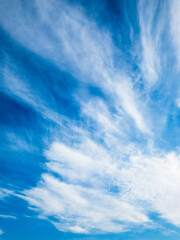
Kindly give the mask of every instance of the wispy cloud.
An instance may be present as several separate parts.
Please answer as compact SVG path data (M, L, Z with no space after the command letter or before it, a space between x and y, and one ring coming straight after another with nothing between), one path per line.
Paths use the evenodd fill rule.
M73 8L67 4L63 3L63 7L59 3L55 1L54 4L44 3L44 8L37 6L38 14L38 21L35 29L30 26L34 23L28 21L22 13L22 9L18 2L16 8L19 13L18 17L20 25L13 26L13 22L6 20L3 17L2 25L15 39L31 50L43 56L47 53L47 58L51 59L58 66L69 71L77 78L81 81L89 82L98 86L107 94L113 97L114 104L121 106L126 112L135 122L136 126L144 133L149 133L150 131L147 124L141 111L142 107L141 101L132 86L131 79L122 71L115 68L113 64L113 44L109 33L98 28L98 27L94 21L88 19L81 9L75 7ZM21 95L25 101L41 102L41 100L35 100L32 94L33 93L24 95L27 90L27 86L24 86L25 83L21 81ZM49 31L42 30L42 25L47 25L55 40L53 42L49 35ZM36 44L33 43L31 35L36 36L36 31L39 31L40 39L36 38ZM51 10L56 8L60 11L58 15L52 14ZM25 36L20 29L26 29L27 35ZM50 44L44 44L44 37L49 43ZM13 82L17 81L17 77L13 77ZM43 49L45 48L51 44L51 48ZM10 11L10 17L14 13ZM56 15L56 20L54 25L54 19ZM5 79L10 77L5 75ZM52 117L55 113L50 114ZM18 83L16 89L17 89L19 85ZM37 94L35 98L38 98Z
M162 51L171 42L177 51L178 67L179 65L180 37L177 27L179 20L178 11L179 5L176 0L171 3L161 3L157 1L139 1L137 8L137 26L129 22L131 30L127 33L137 37L130 37L134 48L137 62L130 61L123 53L126 49L120 46L117 53L117 48L121 43L123 37L118 30L115 40L116 31L110 28L102 26L101 22L87 13L80 3L74 4L67 1L61 2L55 0L49 1L35 1L24 3L6 0L0 5L0 23L2 31L6 31L12 45L14 44L22 56L17 59L15 53L4 47L3 54L3 65L0 70L2 77L0 84L3 93L7 98L32 110L36 113L43 130L40 135L33 126L37 125L32 120L32 128L39 142L43 142L40 153L42 158L47 160L42 164L37 161L37 166L42 168L36 185L26 186L17 193L4 189L0 190L0 200L11 195L23 199L27 202L30 209L36 212L38 218L49 220L59 231L79 233L116 233L130 230L134 227L154 227L156 223L150 214L154 211L160 218L180 226L180 210L179 206L180 196L179 186L180 182L180 158L177 146L179 140L176 133L177 140L172 147L166 148L164 143L171 144L175 139L170 135L174 131L178 131L179 91L175 73L171 74L168 56L175 61L172 54ZM31 137L27 138L29 129L16 131L16 126L11 129L5 126L5 137L7 141L7 149L14 154L22 151L32 155L38 147ZM166 28L165 12L170 13L170 29L171 36L163 42L163 37L167 35ZM17 218L10 214L5 215L1 214L0 218ZM170 12L166 10L170 4ZM11 111L8 107L4 112Z
M9 219L17 219L16 216L8 215L6 215L0 214L0 218Z
M178 226L180 223L178 206L180 193L179 192L180 174L179 157L176 153L162 154L158 154L155 150L147 155L139 152L135 155L130 155L128 160L124 162L112 158L103 150L99 149L99 153L97 156L98 150L94 151L93 146L89 147L92 153L85 156L83 152L89 152L79 146L77 150L60 143L54 143L46 153L48 159L47 168L51 173L42 175L42 178L37 187L24 192L25 196L24 198L44 216L56 218L54 223L56 227L62 231L73 231L86 232L98 231L113 232L120 232L126 230L134 224L141 224L146 225L152 223L148 218L148 212L157 212L161 217ZM58 177L53 176L53 173L57 173Z
M155 16L157 11L158 3L157 1L145 1L141 0L139 3L139 13L140 31L141 31L140 35L142 46L142 56L141 67L144 79L148 86L153 86L158 79L158 76L160 72L160 66L159 49L160 41L159 36L160 32L158 31L161 29L155 30L154 27L155 26L153 23L155 20Z
M11 195L12 193L13 195L13 191L12 190L4 189L5 188L0 188L0 199L4 199L6 197Z
M177 67L179 71L180 65L180 60L179 56L180 52L180 31L178 27L180 22L180 18L178 13L180 9L180 6L179 1L173 0L174 1L169 1L170 23L170 31L172 39L172 41L174 45L174 52L177 59Z
M146 224L149 220L142 212L129 203L119 199L112 194L96 188L90 188L63 182L56 178L50 175L43 175L41 183L37 188L24 192L27 197L25 198L29 203L40 211L42 215L56 218L52 221L59 230L64 231L68 231L86 233L94 231L97 232L117 232L126 231L128 223L135 224ZM72 174L76 174L77 170L73 170Z

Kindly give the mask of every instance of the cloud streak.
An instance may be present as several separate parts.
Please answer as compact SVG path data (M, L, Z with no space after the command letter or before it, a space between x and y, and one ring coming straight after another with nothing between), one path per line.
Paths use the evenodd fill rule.
M52 4L45 2L44 8L37 6L38 16L38 21L35 28L37 29L31 28L32 22L27 22L27 19L23 16L21 6L17 3L16 9L19 14L18 18L20 23L19 25L13 26L13 22L3 19L2 25L15 39L35 52L39 54L52 60L58 66L69 71L82 82L85 78L89 82L98 86L107 94L113 97L114 104L118 105L123 108L130 117L134 120L137 127L144 133L150 133L150 129L148 127L143 115L140 110L142 107L141 101L133 88L130 77L114 67L113 60L113 45L109 33L100 29L96 25L96 23L86 17L82 10L77 8L73 8L67 4L63 3L63 6L56 1ZM42 29L42 25L47 25L56 40L54 43L49 36L49 32ZM54 25L54 19L56 14L52 14L51 9L56 7L60 10L60 14L58 15ZM25 84L20 82L15 85L21 87L21 93L27 92ZM33 100L32 92L31 94L20 95L24 100L29 102L29 98ZM36 31L40 32L40 38L36 38L36 44L33 43L31 34L36 35ZM19 29L25 29L28 33L26 38ZM45 38L49 44L42 44ZM5 78L10 79L8 75L5 72ZM12 11L8 11L11 18L12 16ZM56 114L49 111L51 116ZM37 104L41 100L34 100ZM13 77L14 84L17 78ZM43 49L49 46L51 45L48 49ZM57 48L59 49L60 54L58 53ZM2 4L2 8L6 3ZM48 55L44 56L44 53Z

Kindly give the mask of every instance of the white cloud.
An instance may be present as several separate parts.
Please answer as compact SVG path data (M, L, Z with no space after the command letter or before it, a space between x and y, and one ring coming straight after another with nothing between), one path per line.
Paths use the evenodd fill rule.
M46 165L48 170L52 173L43 174L37 187L24 191L24 199L29 202L30 206L39 211L42 216L50 217L54 216L55 220L50 220L59 230L85 233L94 231L97 232L120 232L124 231L132 224L140 224L145 225L150 222L148 218L140 206L134 206L121 198L119 192L114 192L113 187L118 187L117 182L121 163L113 162L110 157L102 146L96 144L87 138L86 141L76 145L76 148L69 147L59 142L54 142L49 150L44 153L48 160ZM56 172L56 178L51 174Z
M159 51L160 39L161 28L160 23L158 23L159 19L156 20L158 25L158 29L154 29L155 27L153 23L157 9L158 1L148 1L141 0L139 3L139 20L141 32L140 39L141 37L142 51L142 59L140 67L141 67L145 83L147 83L147 86L150 87L154 85L158 79L158 76L160 72L160 59L159 57L160 53ZM159 20L162 22L162 19Z
M3 17L4 13L3 9L7 7L7 1L1 5L2 20L1 24L12 36L24 46L46 58L54 62L60 68L70 72L81 81L90 82L97 86L114 101L114 106L117 106L117 112L120 106L134 121L137 128L145 134L150 133L149 125L149 121L145 119L144 115L146 114L145 107L132 85L131 79L124 73L123 69L116 69L113 64L114 48L110 34L106 31L98 27L94 21L88 19L81 8L73 7L67 4L56 1L49 2L44 0L42 4L35 0L37 10L36 25L34 25L33 17L31 11L22 8L18 2L14 2L12 6L8 11L8 17ZM6 86L13 92L25 101L34 105L38 110L44 114L59 119L53 111L41 104L42 100L38 96L38 92L35 97L34 92L18 79L14 77L12 82L18 82L17 86L9 85L9 76L5 76ZM16 24L14 27L14 11L16 15ZM44 30L44 26L48 26L48 31ZM36 35L36 41L33 40ZM16 11L12 10L16 7Z
M81 113L85 120L89 119L95 122L94 127L97 131L93 133L88 128L84 129L79 128L69 119L64 118L67 126L65 136L61 133L62 142L54 141L44 154L47 159L46 166L47 173L42 175L37 187L25 191L21 194L15 194L27 201L32 209L38 211L40 218L49 219L60 231L70 231L78 233L99 232L120 232L126 230L135 224L145 225L152 223L148 216L149 212L156 211L162 218L180 226L180 193L179 189L180 177L179 155L175 154L158 153L153 148L147 146L148 142L153 142L150 117L146 99L140 95L134 85L131 75L124 72L121 68L117 69L113 64L114 47L109 33L99 27L90 19L86 16L82 9L56 1L35 1L37 13L37 21L35 25L31 11L27 13L26 9L22 9L19 2L13 2L13 6L8 11L8 18L3 17L2 25L18 42L32 51L51 61L61 69L68 71L81 82L90 83L94 86L99 87L106 97L106 101L96 98L86 101L75 96L80 106ZM141 68L144 80L150 89L157 81L161 70L159 56L159 41L162 25L156 35L153 26L153 20L156 10L156 3L151 1L147 4L150 9L145 7L146 1L140 1L139 8L140 26L141 30L142 56ZM44 117L62 125L62 117L50 107L46 101L31 85L29 81L18 76L15 62L7 59L7 67L4 71L3 89L8 94L25 102L41 113ZM178 33L171 26L171 33L178 50L180 48ZM177 24L180 18L176 15L171 18L172 25ZM0 13L5 14L3 10L10 3L2 3ZM4 189L0 194L0 199L9 194ZM173 1L172 12L176 6L177 2ZM111 111L107 106L113 106L115 110ZM21 146L25 148L24 142L19 141ZM17 17L16 26L12 18ZM137 136L141 143L135 141ZM159 26L164 24L159 20ZM179 108L179 98L176 104ZM16 8L14 17L13 7ZM88 121L84 122L88 125Z
M95 143L87 138L82 139L82 143L77 145L76 150L61 143L56 142L52 144L50 150L46 152L46 157L51 160L47 164L48 169L57 173L65 178L68 182L75 183L82 185L85 184L89 186L95 186L100 188L103 187L107 179L113 181L114 177L118 175L118 171L117 164L121 163L116 163L115 161L113 165L111 158L102 146Z
M128 223L135 224L145 224L148 222L148 218L139 210L128 203L120 200L112 194L99 189L84 187L78 185L70 184L61 181L57 178L51 176L51 175L46 174L42 176L42 180L38 188L23 192L27 195L26 199L29 203L31 205L38 208L46 216L53 216L57 219L54 223L56 227L62 231L85 232L97 231L100 232L120 232L125 230Z
M85 101L82 101L81 104L82 113L87 117L93 119L102 129L106 134L110 134L112 132L117 132L121 129L117 129L118 119L112 118L114 117L112 113L110 114L106 104L101 100L97 98L94 99L92 99L86 103ZM120 119L123 120L122 118ZM122 121L121 122L122 125Z
M43 117L51 120L55 122L61 126L62 122L61 124L63 117L58 114L58 113L53 111L48 105L47 101L42 97L41 96L39 92L35 90L27 80L27 77L25 77L25 73L20 71L19 72L20 77L18 75L17 66L10 60L8 60L7 65L4 69L3 71L4 79L1 83L4 92L14 98L16 98L22 100L29 105L35 109L36 111L41 113Z
M10 131L6 131L6 135L8 142L8 148L13 150L16 151L22 151L31 152L35 152L37 149L33 144L27 143L26 139L23 137L19 135L15 134L13 133L15 132Z
M11 190L6 189L2 188L0 188L0 200L3 199L8 196L13 194L13 191Z
M180 8L180 2L177 0L171 0L173 1L169 1L170 20L170 31L172 40L174 47L174 52L177 59L177 68L180 69L180 28L179 30L180 18L179 14Z
M94 143L89 140L84 144L82 139L82 144L75 144L73 148L66 145L55 141L45 153L48 160L46 166L49 173L43 174L37 187L24 191L24 199L29 202L30 206L35 210L39 212L41 216L47 217L59 230L85 233L88 232L119 232L124 231L130 228L135 224L147 226L152 226L153 222L148 217L148 212L155 212L159 214L161 218L166 220L178 226L180 225L180 210L179 206L180 196L180 192L179 188L180 182L180 156L173 152L168 154L164 153L158 154L155 149L149 148L146 153L138 152L130 153L128 158L122 159L120 154L118 158L113 158L114 151L107 153L103 147ZM54 216L54 220L50 219Z
M11 219L17 219L16 216L8 215L6 215L0 214L0 218Z
M154 211L159 213L161 217L178 226L180 226L180 209L179 205L180 197L180 191L179 187L180 183L180 156L173 152L172 153L155 155L156 156L147 156L141 155L132 157L126 168L123 168L120 172L120 181L123 181L125 185L125 196L127 193L127 198L135 201L140 200L145 202L149 211Z
M2 229L0 229L0 235L2 235L4 233Z
M133 118L138 129L140 129L142 133L151 135L151 131L150 126L146 125L148 124L148 121L145 121L145 120L142 113L145 112L145 111L142 111L145 109L145 105L141 102L136 93L133 89L133 86L129 78L127 77L120 82L118 83L114 83L113 82L114 86L115 97L118 97L118 102L117 100L116 105L117 107L118 105L117 101L118 103L119 99L122 103L122 105L126 112ZM147 116L148 118L148 116L147 112L146 112ZM141 108L141 112L140 110Z

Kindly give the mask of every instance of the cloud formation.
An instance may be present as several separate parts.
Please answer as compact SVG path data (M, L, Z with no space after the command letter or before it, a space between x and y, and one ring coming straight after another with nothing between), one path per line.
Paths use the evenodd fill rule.
M129 231L135 228L154 228L158 222L150 214L155 213L162 222L168 222L180 227L180 210L179 206L180 196L179 115L179 95L180 91L178 81L180 41L178 26L180 20L178 13L179 5L176 0L165 3L141 0L134 7L135 16L128 11L129 7L122 11L119 26L114 12L110 14L105 3L98 7L91 3L97 14L91 14L89 9L80 2L35 0L22 2L5 0L0 7L0 22L1 30L5 36L2 41L1 87L2 109L2 138L5 139L2 146L3 159L14 160L10 171L3 161L7 183L0 192L0 200L11 195L25 201L37 218L49 220L59 231L78 233L116 233ZM0 218L13 218L17 220L15 214L0 214ZM18 181L14 185L8 180L13 177ZM17 184L16 190L7 190L10 185L12 189ZM165 27L170 26L170 35ZM16 177L22 173L25 178ZM116 28L112 23L116 19ZM163 18L167 13L168 19ZM105 19L111 19L110 23ZM111 17L105 18L106 14Z
M87 141L87 145L92 153L87 156L82 153L88 151L84 146L78 146L79 150L70 148L61 143L54 142L46 154L48 160L47 164L48 174L43 174L40 182L36 188L24 192L27 200L31 205L40 210L40 214L46 217L53 216L57 220L53 223L62 231L85 232L99 231L112 232L120 232L126 230L134 224L140 224L144 225L152 223L148 216L148 212L155 212L159 213L160 217L178 226L180 223L178 206L180 193L179 191L180 177L180 167L179 156L175 153L163 154L161 155L149 153L149 156L139 153L136 155L130 155L128 160L124 162L113 159L103 150L92 143Z
M119 232L124 231L127 227L128 223L135 224L146 224L149 220L140 207L136 207L121 198L119 191L114 193L113 189L120 187L115 182L118 178L120 169L118 168L117 163L113 163L108 157L106 152L103 153L103 150L91 142L87 143L91 152L92 156L87 156L79 150L73 149L60 143L55 142L46 153L48 159L47 166L48 169L51 173L43 175L38 187L24 192L25 195L28 202L37 209L41 210L41 214L46 217L53 216L55 217L54 223L56 227L62 231L68 231L86 233L94 231L111 232ZM58 177L53 176L54 172ZM97 150L99 150L99 154L97 154Z

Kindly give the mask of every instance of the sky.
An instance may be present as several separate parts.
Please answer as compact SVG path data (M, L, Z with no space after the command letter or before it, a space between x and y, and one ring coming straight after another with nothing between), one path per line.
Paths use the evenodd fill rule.
M62 239L103 240L113 239L120 240L167 240L180 240L180 83L180 1L175 0L19 0L0 0L0 7L0 212L0 240L58 240Z

